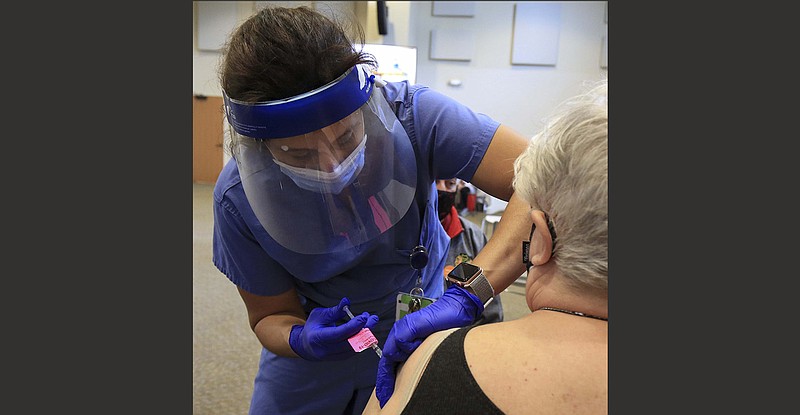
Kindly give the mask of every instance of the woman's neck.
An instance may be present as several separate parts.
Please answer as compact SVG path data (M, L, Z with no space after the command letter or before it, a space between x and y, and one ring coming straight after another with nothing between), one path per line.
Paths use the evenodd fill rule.
M608 318L608 301L607 294L592 293L592 291L580 292L565 283L565 279L549 263L539 267L532 268L528 276L529 280L526 287L526 297L528 306L531 311L536 311L543 307L547 307L577 312L604 318Z

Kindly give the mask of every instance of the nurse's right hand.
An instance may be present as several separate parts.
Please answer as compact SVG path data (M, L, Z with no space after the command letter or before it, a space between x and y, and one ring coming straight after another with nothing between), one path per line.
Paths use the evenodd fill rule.
M378 316L365 312L356 316L345 323L337 326L336 322L344 319L347 315L343 308L350 305L349 299L344 297L337 306L326 308L316 308L311 311L305 325L294 325L291 330L289 338L289 344L293 351L303 359L312 361L329 360L340 360L352 356L355 352L347 339L357 334L363 327L372 328L378 321Z

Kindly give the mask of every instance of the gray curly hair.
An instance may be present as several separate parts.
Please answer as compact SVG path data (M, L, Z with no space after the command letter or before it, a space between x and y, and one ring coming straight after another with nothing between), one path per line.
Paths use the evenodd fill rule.
M559 105L541 132L533 137L525 151L515 160L513 190L534 208L549 213L558 240L552 259L569 284L578 289L594 289L607 291L608 287L608 107L607 78L590 86L587 92L570 99Z

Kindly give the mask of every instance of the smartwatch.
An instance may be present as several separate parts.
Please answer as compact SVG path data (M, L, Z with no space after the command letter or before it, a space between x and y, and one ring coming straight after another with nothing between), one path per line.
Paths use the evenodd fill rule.
M486 307L494 299L494 290L490 283L486 278L481 268L475 265L465 262L461 262L451 271L445 277L446 281L456 284L466 289L471 288L474 293Z

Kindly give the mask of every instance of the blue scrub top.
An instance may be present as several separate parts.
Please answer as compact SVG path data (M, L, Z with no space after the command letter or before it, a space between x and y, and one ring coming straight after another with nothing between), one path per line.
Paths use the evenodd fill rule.
M435 179L457 177L470 182L499 124L486 115L475 112L444 95L421 85L410 85L404 81L377 88L375 93L383 92L410 138L417 159L418 177L415 199L405 216L392 228L375 240L345 252L312 255L293 252L276 243L263 228L248 204L235 160L231 159L224 167L214 187L213 264L241 289L257 295L277 295L295 287L308 313L313 307L333 307L345 296L350 299L352 312L356 315L365 311L380 316L380 322L373 330L379 338L386 334L394 321L397 292L409 292L417 283L417 273L410 267L409 256L414 247L421 244L427 248L430 258L422 273L425 296L437 299L443 292L443 273L449 240L437 217Z

